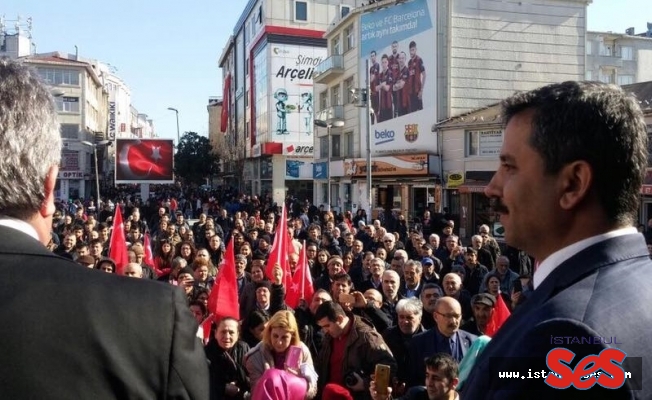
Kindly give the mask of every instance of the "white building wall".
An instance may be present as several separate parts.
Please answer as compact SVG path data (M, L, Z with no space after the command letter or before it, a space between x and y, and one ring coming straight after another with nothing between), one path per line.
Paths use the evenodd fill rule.
M450 44L450 117L496 102L520 90L528 90L553 82L584 79L584 49L586 26L586 1L569 1L543 0L535 3L526 1L455 0L452 5L449 36Z

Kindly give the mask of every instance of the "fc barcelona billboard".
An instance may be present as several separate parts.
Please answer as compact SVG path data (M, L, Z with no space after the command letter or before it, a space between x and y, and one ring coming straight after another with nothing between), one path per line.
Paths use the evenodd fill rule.
M432 125L437 122L436 61L436 1L424 0L413 0L407 2L363 14L360 23L360 60L360 74L362 83L368 74L370 81L370 99L372 111L370 132L372 154L383 155L436 149L436 135L431 132Z
M116 148L115 183L120 184L148 183L159 184L167 184L174 183L173 164L174 155L173 152L173 140L161 139L116 139Z

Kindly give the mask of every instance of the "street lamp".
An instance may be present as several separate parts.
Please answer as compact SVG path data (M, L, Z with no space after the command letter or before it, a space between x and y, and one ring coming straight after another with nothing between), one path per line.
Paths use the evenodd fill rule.
M52 88L50 92L53 97L61 97L65 95L65 91L59 88Z
M345 124L343 120L338 118L331 118L327 120L314 119L314 124L319 127L327 128L328 148L328 156L327 161L328 165L327 170L327 195L328 199L327 203L328 207L327 211L331 211L331 180L330 165L332 153L331 127L341 127Z
M173 111L174 111L176 115L177 131L177 146L179 146L180 142L180 138L179 119L179 112L176 108L170 107L168 107L168 110Z
M82 144L89 146L93 148L95 164L95 172L96 188L97 204L97 208L98 212L101 205L101 200L99 180L99 171L97 155L97 147L101 145L105 145L111 142L108 140L103 140L96 143L92 143L88 141L81 141Z
M369 67L369 61L367 58L366 63L366 75L365 88L351 89L351 91L355 98L357 107L366 107L366 118L365 122L366 130L366 162L367 166L366 173L367 186L368 206L369 207L368 214L368 218L371 218L372 204L372 177L371 154L370 121L373 110L371 106L371 100L370 96L371 92L370 88Z

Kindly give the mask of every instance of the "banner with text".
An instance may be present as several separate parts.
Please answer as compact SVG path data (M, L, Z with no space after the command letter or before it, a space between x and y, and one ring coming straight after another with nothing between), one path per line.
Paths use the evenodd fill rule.
M314 132L313 81L314 68L323 61L327 54L326 48L281 44L272 44L271 49L271 92L269 98L269 141L284 143L284 147L291 145L312 147L314 143L313 132Z
M372 153L377 155L429 150L435 150L437 136L431 132L431 126L437 121L436 62L436 3L425 0L413 0L364 14L362 14L360 24L361 50L360 77L369 76L371 95L372 118L371 123ZM365 61L369 59L369 69L367 72Z

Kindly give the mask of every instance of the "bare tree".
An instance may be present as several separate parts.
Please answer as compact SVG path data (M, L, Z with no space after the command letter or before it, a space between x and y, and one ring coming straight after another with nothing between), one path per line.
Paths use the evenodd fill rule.
M242 190L244 183L244 166L246 157L245 154L245 140L235 141L235 135L229 134L224 135L220 134L215 136L212 142L213 147L213 151L221 160L221 170L224 178L232 176L239 190Z

